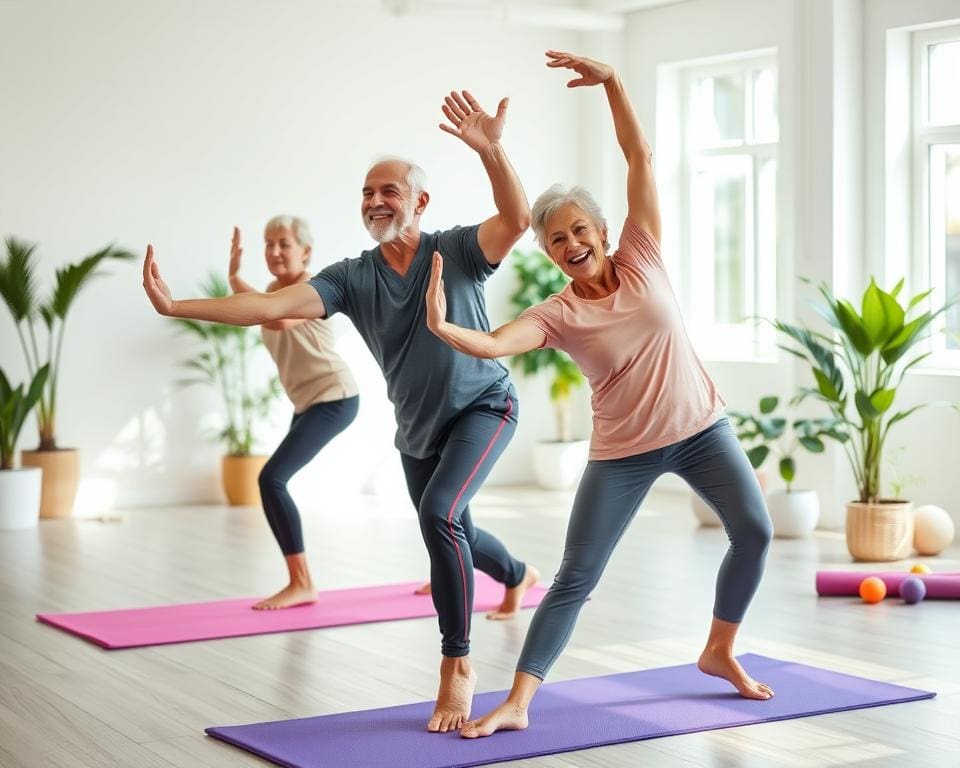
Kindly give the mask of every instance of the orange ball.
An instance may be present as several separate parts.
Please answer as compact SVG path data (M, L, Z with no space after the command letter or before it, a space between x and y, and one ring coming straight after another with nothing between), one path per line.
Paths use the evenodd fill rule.
M866 577L860 584L859 589L859 593L862 599L868 603L877 603L884 599L887 591L885 583L879 577Z

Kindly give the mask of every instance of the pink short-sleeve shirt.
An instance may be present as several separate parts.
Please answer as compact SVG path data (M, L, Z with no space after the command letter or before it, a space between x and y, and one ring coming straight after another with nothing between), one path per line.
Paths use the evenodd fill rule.
M624 225L617 251L612 255L620 287L603 299L589 300L575 296L571 285L521 315L546 333L545 345L568 352L587 378L592 389L593 430L589 457L594 460L616 459L654 450L693 436L715 422L726 405L695 352L686 331L655 239L628 218Z

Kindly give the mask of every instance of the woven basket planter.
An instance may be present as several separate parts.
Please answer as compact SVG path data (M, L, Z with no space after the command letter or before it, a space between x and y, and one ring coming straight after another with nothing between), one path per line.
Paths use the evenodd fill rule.
M911 555L914 529L912 502L898 501L872 503L850 502L847 506L846 539L849 552L857 561L890 561L901 560Z

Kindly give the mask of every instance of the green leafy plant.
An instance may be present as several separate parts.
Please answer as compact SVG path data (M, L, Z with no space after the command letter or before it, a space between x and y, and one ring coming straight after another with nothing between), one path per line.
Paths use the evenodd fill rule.
M49 366L45 364L36 372L25 392L23 384L19 384L16 388L12 388L4 372L0 368L0 469L7 470L14 468L16 446L26 417L40 400L49 372Z
M798 419L789 424L788 419L775 413L780 399L775 396L767 396L760 399L758 415L732 409L727 412L737 429L737 436L747 453L748 459L755 470L759 469L772 454L779 457L778 468L788 493L792 492L792 485L795 479L797 470L795 454L801 447L812 453L821 453L825 451L824 437L829 437L844 443L849 437L843 429L843 425L837 418L808 419Z
M0 265L0 292L14 320L30 377L33 378L42 367L47 366L49 371L36 406L37 423L39 432L39 450L57 450L56 435L57 398L66 318L80 290L94 278L105 274L101 267L106 260L129 260L137 258L134 254L110 245L88 256L75 264L70 264L57 270L53 291L45 302L40 299L35 273L34 257L37 245L11 237L6 239L6 258ZM46 333L45 343L36 330L41 321Z
M226 425L218 435L230 456L247 456L251 454L255 441L255 423L267 415L271 404L281 394L278 377L272 376L264 387L256 388L250 382L250 369L254 350L263 345L257 329L177 318L172 321L180 330L192 334L201 344L201 351L180 365L193 373L192 377L180 381L182 385L204 384L212 387L220 394ZM223 297L229 295L226 281L219 274L211 273L201 289L206 297Z
M568 442L572 440L569 415L571 391L584 383L584 378L577 366L566 353L555 349L542 348L530 351L513 357L511 362L519 367L523 375L532 376L546 370L552 375L550 398L555 410L558 442ZM519 284L511 299L512 306L517 316L528 308L541 303L553 294L562 290L569 281L563 273L545 254L538 250L526 252L514 249L511 259Z
M859 502L875 503L881 500L880 472L885 442L891 428L928 404L921 404L896 412L893 408L897 391L907 371L927 357L929 353L916 352L915 346L929 335L933 321L956 302L950 302L935 310L918 311L931 290L913 296L905 306L897 299L905 283L901 279L891 292L882 291L872 279L862 298L860 312L846 299L837 299L824 283L818 288L823 301L813 303L813 307L833 329L833 335L829 335L777 320L773 325L792 342L781 347L810 365L816 386L801 388L794 403L811 397L824 403L851 439L841 441L858 488Z

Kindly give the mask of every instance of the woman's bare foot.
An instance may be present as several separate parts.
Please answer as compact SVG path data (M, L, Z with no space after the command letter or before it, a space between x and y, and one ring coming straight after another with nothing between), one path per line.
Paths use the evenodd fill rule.
M490 620L503 620L512 618L516 615L521 607L523 598L527 590L538 582L540 575L539 571L531 565L527 564L523 579L520 584L515 587L506 589L502 603L498 608L487 614L486 618Z
M431 582L428 581L424 584L415 590L414 589L414 594L419 595L428 595L432 594L432 589Z
M445 733L459 728L468 720L472 704L472 700L477 678L470 664L469 657L443 657L440 670L440 683L435 710L427 726L427 731Z
M731 683L743 697L752 699L765 700L771 698L774 694L773 690L768 686L752 679L733 656L722 651L714 651L707 647L702 654L698 662L698 667L703 673L724 679Z
M528 728L528 720L526 708L513 704L508 700L480 719L466 723L461 730L460 736L470 739L489 736L499 730L522 730Z
M316 587L311 583L307 585L290 584L278 593L259 602L252 606L254 610L275 610L317 602L318 598Z

